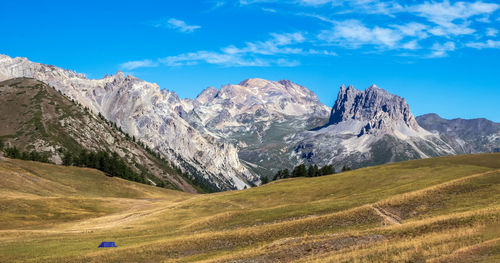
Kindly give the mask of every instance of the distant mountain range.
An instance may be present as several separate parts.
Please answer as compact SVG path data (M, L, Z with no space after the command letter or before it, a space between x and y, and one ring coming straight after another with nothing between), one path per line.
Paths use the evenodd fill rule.
M188 175L219 190L240 189L260 184L260 176L270 176L279 169L290 168L300 163L321 165L332 164L338 169L345 165L353 168L405 160L455 154L500 151L500 124L483 119L467 120L445 120L434 114L428 114L415 118L405 100L374 85L363 91L342 85L333 108L323 105L311 90L287 80L273 81L258 79L248 79L236 85L225 85L219 89L211 87L207 88L195 99L181 99L173 92L160 88L156 85L121 73L101 79L87 79L84 75L52 66L32 62L24 58L11 58L0 54L0 80L23 77L36 79L49 85L89 109L91 114L99 114L161 155Z

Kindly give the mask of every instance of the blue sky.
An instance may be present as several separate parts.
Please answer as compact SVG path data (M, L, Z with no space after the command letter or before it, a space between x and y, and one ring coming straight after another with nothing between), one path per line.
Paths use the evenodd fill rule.
M247 78L258 77L273 80L288 79L312 89L326 105L332 106L341 83L352 84L360 90L373 84L406 98L415 115L435 112L446 118L462 117L467 118L483 117L500 122L500 3L495 0L461 1L305 0L187 0L178 1L3 1L0 5L0 52L13 57L22 56L34 61L70 69L87 74L91 78L100 78L105 74L113 74L119 70L175 91L183 98L193 98L205 87L239 82Z

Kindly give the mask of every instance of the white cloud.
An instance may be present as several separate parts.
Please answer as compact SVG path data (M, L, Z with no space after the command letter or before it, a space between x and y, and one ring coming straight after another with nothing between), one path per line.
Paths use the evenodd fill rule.
M349 48L358 48L364 45L375 45L384 48L388 48L390 49L398 47L398 43L402 40L404 35L399 30L387 28L383 28L376 26L373 28L369 28L357 20L346 20L348 21L337 22L331 30L323 30L318 36L319 39L341 46Z
M328 3L329 4L334 4L339 2L341 1L329 0L299 0L298 2L304 5L309 5L316 6L323 5Z
M263 11L272 13L276 13L277 12L276 9L270 8L262 8Z
M189 25L185 22L181 20L175 18L171 18L167 20L161 20L153 23L154 28L155 27L164 27L169 28L185 33L191 33L195 31L196 30L201 28L201 26L195 25Z
M344 9L338 13L355 13L378 14L382 14L391 16L395 13L400 11L404 8L396 1L391 1L369 0L299 0L295 2L307 6L319 7L323 5L328 4L333 7L344 7Z
M237 54L248 53L264 55L287 54L297 54L302 53L302 49L294 47L289 47L290 45L294 45L305 41L305 37L300 33L289 33L281 34L271 33L272 38L266 41L252 42L247 42L245 47L241 48L238 48L234 46L229 46L223 49L224 52L230 54Z
M428 26L423 24L414 22L410 22L410 23L402 25L392 25L392 27L398 29L402 35L406 36L417 37L418 39L422 39L426 38L430 35L426 32L429 28Z
M411 40L411 41L404 43L402 46L403 49L414 50L420 49L421 47L419 45L417 40Z
M438 25L429 31L429 32L437 36L462 35L466 35L474 33L474 29L470 28L470 24L467 20L475 16L483 16L482 18L487 17L492 13L499 9L500 5L491 3L485 3L478 1L472 3L470 2L456 2L452 4L447 0L440 2L426 2L422 4L408 7L408 11L417 15L425 18L429 21Z
M307 52L308 54L315 55L333 56L338 56L338 54L334 52L327 50L321 50L313 49L309 49Z
M485 42L475 42L467 43L466 46L469 47L477 49L492 48L500 48L500 41L488 40Z
M499 31L497 29L493 28L487 28L486 35L491 37L495 37L498 33Z
M436 36L447 37L452 36L456 36L473 34L473 33L477 31L469 27L470 23L471 22L466 22L468 23L459 24L455 24L451 23L446 26L437 26L430 29L429 32L430 33Z
M146 59L146 60L135 61L131 61L120 64L120 68L128 70L132 70L137 68L150 67L154 67L158 66L158 63L154 62L151 60Z
M170 56L165 58L159 59L159 62L167 65L168 66L173 66L194 65L203 62L210 64L222 65L229 66L268 66L269 63L259 59L246 59L239 55L235 54L231 54L218 52L208 51L197 51L199 52L194 52L182 54L174 56Z
M447 0L440 2L428 2L410 7L409 10L420 16L427 18L430 21L442 26L447 26L455 20L460 19L464 20L474 16L490 14L500 8L499 4L485 3L478 1L473 3L467 2L456 2L452 4Z
M450 41L443 44L439 43L435 43L431 48L432 52L428 57L435 58L445 57L448 56L448 52L453 51L456 49L455 43Z
M187 53L160 59L159 62L171 66L195 65L201 62L218 65L229 66L252 66L263 67L273 65L287 67L291 67L299 65L299 61L286 59L287 58L275 57L280 55L301 54L307 54L302 49L291 46L305 41L305 37L300 33L283 33L285 34L270 33L271 37L268 41L247 42L244 47L239 48L233 45L222 48L220 51L200 51Z
M279 45L272 41L246 43L243 47L228 46L222 51L234 54L251 54L260 55L283 54L321 55L330 51L311 49L311 46L335 46L351 49L360 49L364 52L396 50L403 51L412 56L429 57L444 57L454 50L468 46L476 48L496 47L496 42L492 40L486 41L485 37L495 37L499 35L497 28L492 24L487 30L481 27L481 23L490 24L500 20L497 13L500 9L500 3L496 0L435 0L413 1L377 0L232 0L238 2L242 5L261 4L263 10L271 6L275 8L278 4L288 5L279 11L298 16L312 17L330 24L329 28L324 28L325 23L318 22L314 39L309 34L307 40L297 41L292 44ZM352 20L340 20L349 16Z
M491 21L489 17L489 15L487 15L476 19L477 22L486 23L491 23Z

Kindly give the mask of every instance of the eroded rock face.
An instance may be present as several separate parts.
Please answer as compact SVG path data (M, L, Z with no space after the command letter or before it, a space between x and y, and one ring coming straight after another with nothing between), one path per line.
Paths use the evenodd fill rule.
M283 151L287 147L285 138L324 123L328 117L330 108L321 103L317 96L311 90L287 80L273 81L258 79L247 79L236 85L229 84L218 89L211 87L204 90L193 102L192 111L187 114L185 119L194 127L205 133L210 133L222 140L231 142L239 145L239 156L247 165L260 174L272 174L275 168L282 168L291 166L287 156Z
M429 132L418 125L405 99L381 89L374 85L363 91L342 85L335 103L332 109L328 124L319 129L300 133L289 140L289 144L294 145L294 151L291 156L298 162L314 163L319 165L332 164L339 168L344 165L358 167L389 162L443 155L456 154L455 149L443 140L436 134Z
M326 106L322 104L314 93L306 88L286 80L279 81L279 82L260 79L248 79L236 85L231 84L223 86L220 90L210 87L206 89L192 102L193 106L193 111L188 121L196 123L197 122L203 126L208 126L212 132L217 131L223 131L226 129L235 129L242 130L255 128L253 123L264 121L273 121L288 116L304 118L305 117L327 117L330 109Z
M390 93L373 85L364 91L357 90L350 86L346 88L342 84L337 99L332 109L328 125L334 125L343 121L356 120L367 122L367 123L360 132L360 136L367 133L378 132L389 132L395 128L394 123L399 122L407 127L416 131L421 130L412 114L408 105L405 99Z
M95 113L100 113L106 118L115 123L125 131L139 139L151 148L157 150L168 159L174 162L188 172L221 190L240 189L260 183L259 178L240 163L237 150L232 144L220 142L209 134L202 134L191 126L179 115L179 111L191 110L192 104L188 101L180 100L175 93L160 89L158 85L146 82L131 76L125 76L122 72L100 79L88 79L82 74L52 66L32 62L24 58L11 58L0 54L0 78L30 77L45 82L86 107Z

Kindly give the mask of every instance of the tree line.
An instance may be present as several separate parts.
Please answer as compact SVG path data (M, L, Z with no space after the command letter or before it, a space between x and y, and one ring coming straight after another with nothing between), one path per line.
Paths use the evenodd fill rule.
M315 177L327 175L335 173L335 168L331 165L326 165L320 168L318 165L310 165L306 168L306 164L300 164L291 171L288 169L279 170L274 176L271 181L282 179L300 177ZM268 177L262 177L262 184L268 183L269 181ZM341 171L348 171L352 169L345 165L344 165Z
M49 155L45 153L39 152L33 150L28 152L19 150L15 147L8 147L4 149L3 148L4 144L0 142L0 149L3 149L5 156L9 158L33 161L48 163L52 163L49 159Z
M297 166L290 172L288 169L279 170L275 175L273 178L273 180L298 177L314 177L326 175L335 173L335 171L332 165L326 165L320 168L316 165L309 165L308 169L305 164L301 164Z
M67 166L71 165L83 167L94 168L99 170L109 175L119 177L125 179L142 183L145 183L145 177L137 173L128 166L120 157L116 152L110 153L102 150L95 152L88 151L83 149L80 153L76 154L69 152L64 153L62 160L63 164Z

